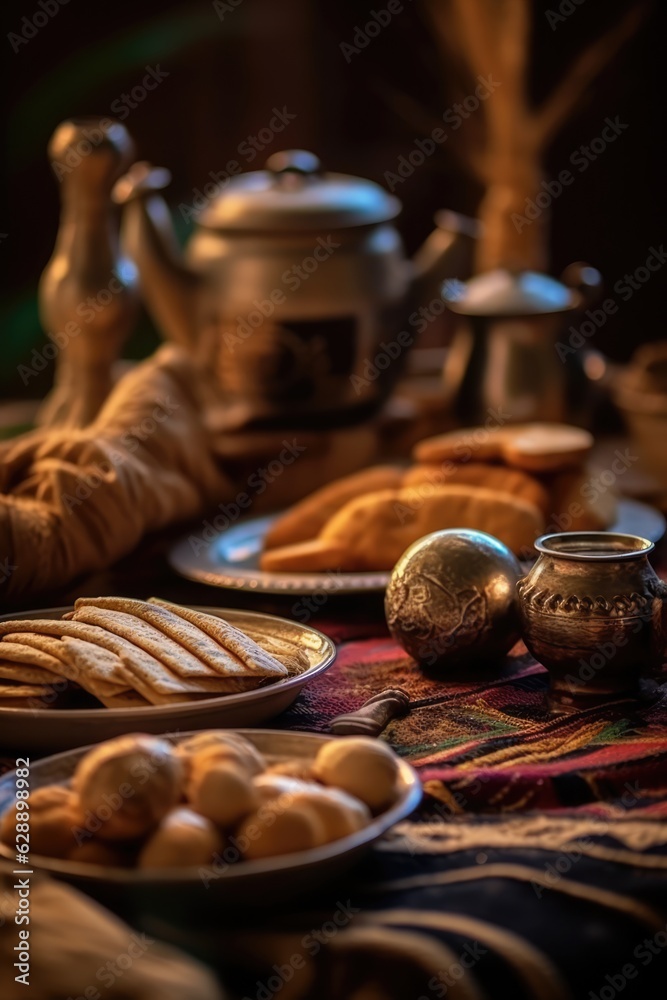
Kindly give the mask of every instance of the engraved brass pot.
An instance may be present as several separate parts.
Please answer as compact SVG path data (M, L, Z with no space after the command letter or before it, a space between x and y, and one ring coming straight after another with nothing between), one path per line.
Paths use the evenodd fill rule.
M637 692L640 677L657 671L662 663L667 635L667 587L657 576L647 558L654 544L637 536L603 532L573 532L543 536L536 541L536 548L540 555L532 570L518 584L523 637L528 649L550 672L549 707L557 713L579 710L607 700L625 697Z

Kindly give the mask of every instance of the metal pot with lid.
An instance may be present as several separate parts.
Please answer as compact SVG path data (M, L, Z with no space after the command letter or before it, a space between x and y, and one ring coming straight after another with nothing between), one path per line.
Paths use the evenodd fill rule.
M282 421L283 425L338 426L358 422L377 410L394 385L413 338L405 328L411 306L418 302L419 288L461 273L472 239L469 225L456 226L457 216L448 213L449 232L441 226L418 256L418 266L407 260L399 233L392 223L401 210L401 202L372 181L343 174L324 172L313 153L292 149L269 157L265 169L229 177L201 212L182 256L177 252L168 210L158 191L170 181L168 171L138 162L115 187L114 200L125 205L123 227L125 247L138 266L144 299L164 337L184 347L214 375L229 412L247 425Z

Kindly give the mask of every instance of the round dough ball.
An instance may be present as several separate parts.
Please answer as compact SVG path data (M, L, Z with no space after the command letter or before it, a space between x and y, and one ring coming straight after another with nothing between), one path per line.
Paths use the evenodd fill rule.
M313 808L322 824L323 832L322 844L337 840L363 829L372 819L370 811L363 802L338 789L314 786L314 790L297 793L292 801L295 806L305 804Z
M133 852L120 848L117 844L94 839L90 839L76 846L67 854L67 860L79 863L100 865L106 867L120 867L124 868L131 867L134 861Z
M398 763L393 751L383 742L364 737L339 737L324 745L318 753L313 768L314 776L325 785L340 788L362 801L374 812L378 812L389 806L396 798L397 791Z
M250 777L244 769L235 765L230 758L218 758L214 756L202 761L196 761L186 791L187 799L194 810L224 828L232 827L259 806L259 797Z
M220 854L225 847L225 843L220 833L212 822L188 808L181 807L168 814L146 843L140 853L138 860L138 868L172 868L205 865L210 863L215 854Z
M288 777L304 781L313 781L312 766L312 761L305 759L294 759L273 764L266 768L265 774Z
M102 824L97 834L104 839L117 840L129 840L144 836L180 801L182 792L182 764L167 741L147 735L127 735L108 741L93 749L79 762L72 780L73 789L78 793L82 808L90 813Z
M372 816L367 806L357 798L337 788L325 787L312 781L308 782L281 775L265 773L254 779L254 785L262 801L277 804L276 808L287 810L294 805L307 806L315 811L322 826L322 838L320 843L327 843L341 838L359 830L369 823Z
M249 815L239 827L234 839L246 860L252 860L276 856L314 848L324 842L326 835L322 822L314 809L305 802L295 806L292 802L287 808L283 808L280 797L265 801L256 812Z
M16 803L4 813L0 826L0 841L14 847L17 839L16 825L26 821L26 816L29 816L30 855L64 858L76 845L76 831L84 826L84 817L75 793L63 785L52 785L36 789L31 792L28 800L29 810L17 810Z
M187 776L196 762L211 757L230 760L246 770L250 776L261 773L267 765L263 756L248 740L233 732L214 730L198 732L174 747L176 754L183 762Z

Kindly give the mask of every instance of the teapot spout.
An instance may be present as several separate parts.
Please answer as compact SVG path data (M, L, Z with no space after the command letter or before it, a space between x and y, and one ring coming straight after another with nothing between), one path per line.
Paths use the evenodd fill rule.
M168 208L158 191L169 183L171 178L167 169L153 168L148 163L137 163L117 182L112 195L115 202L124 206L121 230L121 240L124 250L137 266L142 296L158 328L169 340L191 351L196 345L196 304L200 278L182 264Z
M436 227L413 257L414 279L413 293L416 301L423 305L441 296L441 287L444 281L451 279L467 280L472 272L475 247L481 231L480 222L447 209L436 214Z

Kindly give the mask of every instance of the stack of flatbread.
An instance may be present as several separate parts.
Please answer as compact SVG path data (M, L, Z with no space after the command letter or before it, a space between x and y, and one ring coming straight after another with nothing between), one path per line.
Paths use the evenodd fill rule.
M85 690L109 709L172 703L248 691L302 672L310 665L306 654L297 644L260 630L241 631L221 618L152 598L147 602L118 597L78 599L74 610L59 620L17 620L0 622L0 705L16 707L47 707L61 690L76 687Z

